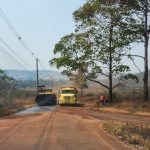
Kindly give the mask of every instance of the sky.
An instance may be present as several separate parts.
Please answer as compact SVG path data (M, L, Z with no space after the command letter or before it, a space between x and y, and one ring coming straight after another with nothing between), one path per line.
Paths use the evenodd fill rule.
M86 0L0 0L0 6L3 11L14 27L19 34L36 57L40 59L42 66L46 69L50 69L55 70L57 69L49 67L49 60L54 57L53 52L54 45L59 41L61 37L74 31L74 23L72 13L82 5ZM31 70L35 69L35 60L30 53L26 50L24 48L8 27L1 16L0 18L0 38L20 56L25 61L27 66L26 68ZM24 69L22 66L13 64L0 52L0 68L5 69ZM8 50L4 45L0 41L0 46Z
M25 42L26 44L34 54L38 58L39 58L42 65L40 69L56 70L56 68L49 66L49 60L54 57L53 52L54 47L57 42L65 35L70 33L74 31L75 25L73 20L72 13L81 6L86 0L0 0L0 7L3 11L14 27L18 33ZM11 49L15 51L16 54L20 56L23 60L21 63L25 64L27 70L34 70L36 66L35 65L35 60L29 52L22 46L20 42L11 31L4 21L0 15L0 37ZM0 52L0 68L5 69L17 69L24 70L23 66L12 64L9 58L6 58L5 55ZM132 52L134 54L138 54L143 55L143 45L134 46ZM133 72L138 72L135 66L128 59L124 59L125 64L129 64L131 67ZM142 71L143 69L143 60L138 58L134 60ZM0 41L0 46L6 50L10 52L10 50Z

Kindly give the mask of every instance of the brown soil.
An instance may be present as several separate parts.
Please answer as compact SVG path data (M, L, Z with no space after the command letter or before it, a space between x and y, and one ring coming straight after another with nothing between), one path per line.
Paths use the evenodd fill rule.
M106 116L106 118L111 118L111 114L102 114L98 112L89 110L88 108L82 107L58 107L54 112L47 112L35 113L27 115L6 117L0 119L0 150L41 150L126 150L130 148L118 142L113 138L106 134L100 126L100 120L104 120ZM112 113L112 119L114 119L114 115ZM124 116L125 120L127 118Z

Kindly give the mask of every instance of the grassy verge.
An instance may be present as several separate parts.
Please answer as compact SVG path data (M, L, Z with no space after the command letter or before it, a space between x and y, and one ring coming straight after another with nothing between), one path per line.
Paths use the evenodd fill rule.
M117 137L118 140L125 142L135 147L136 149L141 150L150 150L150 125L146 124L147 125L141 124L138 125L126 123L122 123L108 122L108 121L103 123L103 128L112 135L116 137Z
M120 102L109 105L106 105L103 109L110 111L123 112L125 112L137 114L141 114L150 115L150 104L149 102L147 103L135 101L129 101L131 102L125 101L124 102Z
M130 89L132 90L125 90L127 91L119 90L114 91L113 96L113 103L111 104L107 103L101 110L107 111L120 112L137 113L141 114L150 115L150 99L148 103L144 103L143 96L144 98L143 93L141 89L134 90ZM97 93L91 92L90 91L83 96L84 97L79 98L80 100L88 105L95 107L96 107L96 102L98 99L98 91ZM105 91L100 92L103 93L107 99L109 97L107 92Z
M25 107L34 105L35 103L34 99L35 99L36 92L32 91L22 90L14 90L12 91L6 91L1 94L0 99L0 116L8 115L17 111L18 110L25 108Z

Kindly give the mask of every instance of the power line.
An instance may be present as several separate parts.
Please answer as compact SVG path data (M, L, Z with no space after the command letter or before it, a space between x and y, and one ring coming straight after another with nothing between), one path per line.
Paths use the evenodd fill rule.
M23 40L22 38L18 41L20 41L22 45L31 55L35 60L37 57L35 55L26 44Z
M43 70L44 72L45 70L45 73L49 76L50 76L47 72L47 71L43 66L42 62L39 60L40 65Z
M2 54L0 57L8 62L13 66L14 65L16 65L16 63L14 63L14 62L10 60L11 59L7 57L5 53L1 50L0 51L3 55L4 54L5 57L4 58Z
M0 50L5 56L9 58L17 65L19 65L26 69L28 69L26 67L17 60L8 52L3 48L0 46Z
M1 8L0 9L0 15L5 22L12 32L22 45L27 52L28 50L28 54L29 52L31 56L35 59L37 59L37 58L30 48L29 48L25 42L19 34L15 28L5 14ZM39 61L41 66L42 66L43 70L45 70L45 73L47 73L41 62L42 61ZM14 53L14 52L10 47L9 49ZM6 45L7 47L9 46L7 45ZM50 75L48 74L47 74L48 76ZM18 58L21 59L23 58Z
M9 47L0 37L0 41L13 53L22 63L23 61L26 66L31 66L24 61L26 60L24 60L16 53L15 52L11 47L10 49L10 45Z
M0 14L3 19L8 26L17 38L20 39L20 35L19 35L14 27L6 16L2 9L0 7Z
M3 19L12 32L20 42L25 49L29 52L34 59L36 59L36 56L35 55L30 49L19 34L18 33L14 27L6 16L2 9L0 7L0 15Z
M0 52L4 55L7 60L6 61L10 63L12 65L18 66L19 65L15 62L8 56L7 55L4 51L0 49ZM4 57L3 56L3 58L4 58Z

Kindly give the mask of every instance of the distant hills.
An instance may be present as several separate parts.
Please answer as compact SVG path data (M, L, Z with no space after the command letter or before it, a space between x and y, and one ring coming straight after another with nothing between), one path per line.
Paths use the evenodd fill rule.
M135 75L138 77L139 81L138 83L134 83L136 82L132 80L128 80L124 81L124 84L128 85L126 86L135 87L133 86L139 87L143 87L143 83L144 73L136 73ZM150 71L149 69L149 74L148 79L149 77L148 82L149 87L150 85Z
M35 69L34 71L15 70L5 70L6 74L10 76L19 81L21 81L21 80L26 82L28 80L32 81L36 81L36 73ZM57 81L56 80L61 82L62 80L62 82L66 81L70 81L69 80L67 76L63 76L59 71L39 70L39 79L43 80L43 82L46 81L50 82L49 81L49 80L53 81ZM143 85L143 73L136 73L138 74L134 74L139 78L139 83L136 83L136 82L132 80L128 80L123 82L123 85L127 87L142 87ZM105 84L107 85L108 84L108 80L107 80L103 78L101 78L101 81ZM117 79L115 79L113 81L115 85L117 83ZM149 86L150 84L150 69L149 71Z
M136 81L131 79L122 81L119 87L119 88L123 87L121 88L129 88L130 87L135 88L133 87L138 88L143 87L144 82L143 84L144 73L136 73L135 75L138 77L139 81L137 84ZM109 85L109 83L108 79L106 79L108 80L104 79L102 80L101 80L103 84L108 85ZM118 82L117 78L114 78L113 81L113 85L116 85ZM149 77L148 84L150 87L150 69L149 72Z
M5 71L7 75L12 77L17 80L34 80L32 81L36 80L36 72L35 70L31 71L19 70L5 70ZM57 71L41 70L39 70L39 79L46 80L52 79L53 80L68 80L68 78L67 77L62 75L61 72Z

